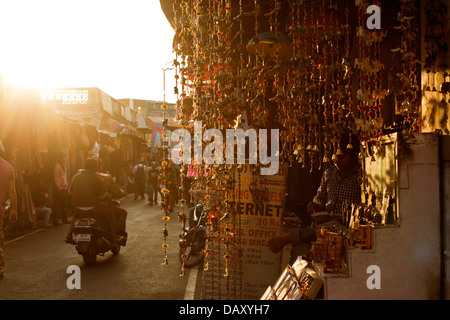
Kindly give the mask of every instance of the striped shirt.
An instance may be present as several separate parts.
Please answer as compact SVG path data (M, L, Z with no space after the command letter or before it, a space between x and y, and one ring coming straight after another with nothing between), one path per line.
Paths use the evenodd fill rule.
M361 203L361 190L359 178L360 164L358 163L348 175L342 179L337 168L333 166L327 169L322 176L321 183L313 200L313 202L321 206L323 210L330 211L339 215L343 213L343 205L346 203L350 204L355 203Z

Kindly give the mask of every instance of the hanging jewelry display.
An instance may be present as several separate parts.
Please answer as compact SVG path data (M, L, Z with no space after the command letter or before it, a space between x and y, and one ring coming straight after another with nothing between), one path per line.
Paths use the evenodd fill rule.
M280 128L280 162L299 163L310 172L322 171L340 154L339 141L344 132L349 131L351 148L351 133L358 133L360 140L375 142L382 132L382 107L387 91L383 89L381 54L381 43L386 34L384 30L369 30L365 28L368 1L355 0L358 17L355 41L357 58L352 60L350 53L352 40L349 23L349 3L336 0L245 1L219 0L174 0L174 51L176 55L176 81L180 95L177 104L177 118L193 134L195 121L202 121L202 132L210 128L222 130L241 128ZM236 213L241 200L242 165L205 164L201 158L187 169L198 172L193 179L189 192L196 203L202 203L209 220L205 250L204 273L210 280L210 299L239 298L243 296L242 263L241 214ZM264 202L264 192L258 177L248 186L253 202ZM184 229L185 215L183 209L178 216ZM201 136L195 136L193 140L202 140L202 151L206 145ZM413 75L408 85L417 82ZM226 200L220 199L228 195Z
M400 47L391 50L394 55L394 59L399 55L399 65L400 71L395 75L399 84L395 97L395 113L402 116L404 120L403 124L405 132L420 132L421 128L421 91L419 83L419 72L420 66L416 49L417 34L416 21L417 9L413 0L406 0L401 2L401 6L400 11L397 15L398 26L393 27L401 32Z
M331 0L321 1L296 1L291 3L290 12L290 24L287 29L292 41L292 54L286 74L286 81L289 85L286 96L287 105L284 109L285 113L283 125L288 128L283 139L289 142L289 154L283 154L291 164L294 159L306 167L307 157L309 160L310 171L323 169L323 165L328 165L331 155L335 156L337 149L337 143L340 133L344 129L351 118L344 118L351 110L351 100L349 54L349 40L348 13L345 24L338 19L338 13L346 10L335 1Z
M368 6L367 1L361 0L357 0L356 4L358 12L358 24L356 33L358 41L358 57L355 61L355 68L358 72L358 88L356 96L358 107L358 117L355 121L360 140L367 141L377 137L383 125L383 120L380 116L381 105L388 91L381 88L381 71L385 68L380 59L381 42L385 37L388 32L377 29L370 30L365 27L366 21L366 10ZM379 6L379 3L374 3Z

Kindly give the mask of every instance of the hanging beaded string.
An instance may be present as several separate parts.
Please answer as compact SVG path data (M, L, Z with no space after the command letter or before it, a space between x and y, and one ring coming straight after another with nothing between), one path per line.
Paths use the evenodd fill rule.
M215 291L214 270L215 272L214 264L212 263L215 258L214 243L213 227L211 221L208 221L207 235L208 233L205 249L205 256L204 271L206 271L212 274L210 278L211 278L211 299L214 299L215 295Z
M220 9L220 3L217 1L213 1L210 5L211 14L214 18L215 22L212 26L213 34L210 36L213 40L211 44L212 48L211 53L211 71L214 72L214 76L212 78L212 102L215 107L221 103L222 95L221 87L222 83L221 79L223 70L222 67L222 55L224 52L225 47L222 45L224 37L223 31L225 27L225 19L222 15L223 13ZM221 112L220 108L216 108L214 116L212 117L218 120L221 116L220 112Z
M216 107L220 102L221 97L220 94L220 82L219 80L221 71L219 70L220 62L221 51L223 47L220 46L220 42L222 37L221 29L220 31L221 26L219 22L223 19L220 15L218 7L219 5L217 1L210 1L210 13L214 18L215 22L211 26L212 30L211 39L211 47L212 49L210 55L210 71L212 72L211 81L211 103ZM220 110L218 107L215 111L219 114L214 114L213 118L219 119L220 115Z
M293 144L292 147L292 158L290 158L290 163L300 162L302 146L301 140L302 130L301 132L302 120L299 114L301 103L301 94L299 93L301 72L299 66L303 58L302 56L300 47L302 43L300 36L301 32L300 16L301 16L299 4L294 0L290 5L290 14L291 22L289 26L287 26L288 30L288 34L292 40L291 47L292 45L292 57L290 61L291 68L288 69L287 76L287 82L291 84L288 88L287 99L288 107L291 113L290 121L292 125L290 129L293 136L292 139ZM286 126L286 122L282 125Z
M298 139L298 145L297 149L299 152L298 163L302 164L302 168L306 168L307 141L308 115L310 89L307 87L308 82L309 54L308 56L309 46L309 42L307 38L310 32L307 28L307 24L306 20L307 14L307 9L306 2L301 2L297 9L296 14L300 16L300 12L302 15L302 21L299 17L296 27L302 40L297 40L299 47L298 47L301 60L297 68L299 75L297 89L305 88L305 90L299 90L294 93L299 93L298 106L298 115L300 123L300 127Z
M177 119L184 125L181 100L184 96L184 87L182 87L182 93L181 98L178 88L179 83L180 79L180 72L181 64L179 61L180 56L178 40L177 39L177 35L180 31L181 27L180 22L176 8L180 5L179 1L175 0L173 6L175 33L173 44L173 52L175 53L175 57L173 63L175 70L175 80L174 93L177 97ZM182 199L181 201L182 205L181 210L178 215L178 221L181 222L180 245L183 251L181 256L182 260L180 276L185 276L186 242L185 236L186 222L186 216L184 208L185 198L184 180L185 176L185 165L183 164L180 171L180 177L181 185L180 190L182 195ZM180 151L180 157L183 157L182 151Z
M231 214L232 223L234 235L241 233L240 227L237 223L236 198L236 171L234 165L229 165L228 170L232 173L231 178L230 189L232 193L232 200L230 205L229 203L229 210ZM239 253L240 253L239 249L239 245L240 244L236 243L236 237L234 240L234 247L232 259L233 263L233 273L232 271L233 277L233 286L232 290L234 299L236 299L237 295L237 279L239 278L238 269L238 262L240 259Z
M222 228L220 228L217 224L220 224L219 221L216 221L216 230L217 234L216 238L217 244L216 255L217 253L217 274L216 276L218 280L218 299L222 299L222 281L221 281L224 276L222 272L222 256L223 254L221 249L222 247L221 245L223 241L222 234ZM219 220L217 212L214 212L214 218L218 220Z
M318 101L321 101L320 88L320 84L321 80L319 58L320 60L320 30L322 29L320 23L320 12L315 13L316 5L315 1L311 7L311 14L312 18L316 14L314 29L315 31L315 36L313 44L314 46L314 53L317 59L314 61L313 68L311 78L314 87L313 92L313 99L311 105L313 115L311 120L310 137L310 147L309 151L311 164L310 165L310 172L313 172L315 168L315 165L318 148L317 143L318 143L319 125L319 112Z
M162 264L167 265L168 263L167 249L170 247L167 243L168 232L167 228L167 224L170 219L168 215L169 195L170 191L167 188L167 178L168 162L167 164L168 156L168 152L166 142L167 141L166 136L166 125L167 127L166 112L167 106L164 99L164 103L161 107L163 110L163 123L162 136L163 160L161 164L162 174L162 183L163 187L161 192L163 193L163 203L162 208L164 212L162 220L164 221L163 234L163 242L162 246L164 251L164 258Z
M224 236L222 240L225 245L225 253L223 257L225 261L225 269L222 276L226 279L226 284L225 299L230 299L230 295L232 291L232 287L234 279L232 275L232 271L233 265L232 265L234 242L233 243L234 230L230 226L230 219L233 219L232 215L233 215L231 208L231 200L232 198L230 184L231 186L231 176L229 171L230 165L226 164L220 166L220 170L218 172L221 180L216 183L220 183L219 191L218 194L220 197L219 201L222 209L225 212L222 218L224 219L219 226L223 231Z
M372 110L370 110L368 114L372 119L371 124L374 129L371 136L375 139L379 138L382 134L383 124L383 119L381 115L381 110L383 106L382 102L383 96L379 95L382 90L381 82L383 77L382 78L381 70L376 70L375 75L372 81L373 86L376 94L376 98L372 106ZM375 53L376 61L381 61L381 45L378 41L375 46Z
M296 85L296 67L288 67L285 73L282 92L284 95L284 102L282 106L283 110L282 115L280 115L280 120L283 127L286 128L286 133L282 132L280 135L280 140L286 139L286 147L282 148L282 154L280 154L281 161L287 162L292 166L298 153L297 149L298 147L296 133L298 124L295 116L296 101L294 98L292 87ZM295 15L296 6L295 2L291 2L290 7L289 18L290 24L286 24L287 34L292 39L289 57L290 57L288 64L295 65L298 63L297 50L297 46L298 32L295 28L295 24L296 14Z
M249 62L247 66L249 69L253 66L251 72L254 74L255 80L248 79L246 86L248 94L249 105L252 111L253 118L255 125L263 125L266 112L265 105L265 88L266 88L264 76L264 60L259 46L256 44L256 53L254 56L254 61L252 64L251 57L253 55L249 55ZM254 33L253 42L258 45L259 42L259 33L260 27L259 16L261 13L261 6L258 0L254 0L254 10L249 12L244 12L244 16L254 18Z
M300 18L301 16L300 6L297 1L292 1L290 9L291 23L288 29L288 33L292 41L292 57L290 63L293 67L288 70L288 82L292 84L288 90L288 96L290 100L290 108L292 111L292 125L291 130L294 136L293 155L293 162L296 161L302 164L302 149L303 151L302 138L303 135L302 130L303 122L300 111L301 109L301 103L302 95L299 90L301 85L301 70L299 67L303 60L301 48L303 47L303 41L301 40L302 26Z
M342 53L342 58L340 55L340 44L342 33L337 16L341 9L338 7L338 3L330 0L330 7L332 11L331 19L333 22L334 32L335 32L334 53L332 63L335 69L334 74L335 78L333 82L333 89L330 96L331 100L330 113L331 111L331 130L327 133L330 135L327 144L327 153L332 155L331 160L335 161L336 143L337 145L336 133L340 131L339 129L341 124L341 113L343 113L346 108L345 89L345 74L347 66L346 56L346 52ZM330 161L330 158L327 156L324 162ZM343 35L345 38L345 25L344 27ZM349 19L347 15L345 19Z
M207 68L210 74L211 84L211 90L215 91L214 87L216 86L215 77L214 79L215 69L215 65L217 62L217 53L214 49L218 44L218 40L216 40L218 37L217 25L219 20L217 9L215 5L215 1L209 1L207 8L207 12L209 12L210 17L209 21L210 21L209 27L212 33L208 36L209 44L212 49L208 55L209 61ZM204 251L205 254L204 265L203 264L204 271L211 271L210 260L212 256L213 258L213 253L209 251L212 246L211 239L212 239L212 235L209 221L207 221L207 233L208 233ZM203 175L195 177L196 183L196 195L198 195L200 191L204 188L200 183L204 179ZM213 94L211 94L211 98L216 103L216 96ZM204 209L205 217L208 210L206 203ZM201 171L200 165L196 167L196 170ZM200 201L203 203L205 203L205 198Z
M238 288L238 300L242 299L243 290L242 279L242 272L243 274L242 265L242 259L239 259L238 264L239 283ZM238 175L238 205L240 204L241 200L241 173L243 169L242 165L238 165L237 167ZM238 252L239 250L239 255L241 258L243 253L242 242L242 232L239 232L239 242L238 240L239 245ZM238 222L239 230L241 230L242 226L241 215L238 211L237 213L238 217Z
M356 3L359 17L357 30L358 46L358 58L355 62L355 67L358 71L358 86L357 95L358 111L357 128L361 140L367 140L368 129L368 123L367 114L368 108L366 99L368 90L366 87L367 82L365 81L366 77L366 73L370 60L369 53L369 48L365 46L366 42L364 38L368 35L365 34L364 23L365 19L364 15L366 3L362 1ZM363 186L363 190L365 190L365 186Z
M401 32L401 47L390 50L394 53L394 59L399 53L400 57L400 66L402 71L394 74L401 85L396 91L395 108L396 114L404 116L406 126L405 131L410 132L420 132L421 128L421 89L418 82L418 58L415 50L416 44L417 31L415 22L417 11L413 0L406 0L401 2L400 11L396 17L400 25L393 27ZM430 37L425 36L426 42L429 41Z
M235 97L237 102L236 104L238 109L245 107L245 85L247 70L245 70L245 61L243 56L245 48L243 40L243 36L245 32L243 26L244 12L242 2L244 0L239 0L239 14L233 18L233 23L237 21L239 22L239 29L236 36L237 36L239 41L237 47L239 54L239 59L236 70L236 76ZM236 125L240 125L237 122Z
M187 72L187 65L186 56L189 47L187 41L189 30L187 26L189 21L187 12L188 8L186 1L182 0L176 0L173 5L174 19L175 33L173 43L173 50L176 55L176 60L179 61L179 68L177 68L175 76L177 81L181 87L180 102L180 107L178 111L178 116L182 125L187 125L188 123L189 112L187 111L188 107L188 96L186 84Z
M343 123L346 118L352 125L354 121L353 117L352 104L352 89L351 82L352 68L350 62L350 39L349 16L349 12L348 1L345 8L344 43L343 70L343 77L342 85L344 86L343 93L342 101L340 103L339 109L335 111L335 118L337 122L335 124L336 128L341 128L335 132L340 132L344 126ZM334 151L333 156L333 160L337 159L336 158L336 154L338 147L339 138L334 138L333 143L333 147Z
M230 288L230 261L231 257L230 252L230 245L231 239L230 234L231 230L228 224L228 222L225 222L224 232L225 234L224 242L225 244L225 253L223 257L225 261L225 269L223 275L226 279L226 300L230 299L229 298Z
M330 149L326 151L332 152L332 161L336 160L338 138L343 127L342 120L342 116L347 108L346 104L345 83L344 79L345 79L348 68L348 58L345 51L341 59L340 54L341 29L338 21L337 12L339 13L338 4L330 0L330 6L331 12L330 17L333 24L333 39L331 42L332 52L331 63L334 69L333 72L333 84L332 105L329 112L332 114L332 125L331 130L328 131L329 137L327 145ZM348 24L348 14L346 11L346 24ZM326 161L330 160L327 156Z
M181 191L183 196L181 201L182 203L181 211L178 215L178 221L181 222L180 245L183 252L181 256L182 260L180 276L185 276L186 242L185 236L186 220L186 215L184 209L184 204L185 200L184 198L185 192L184 188L185 168L183 163L180 171ZM176 36L175 36L173 48L173 52L175 53L175 57L173 61L173 64L175 68L175 80L174 93L177 97L177 119L183 122L183 116L180 101L181 99L178 88L178 83L180 79L180 69L181 65L179 61L179 49L178 44L176 41ZM176 35L181 27L179 21L178 12L175 8L179 5L178 1L174 1L174 11L173 9L174 17L175 33ZM183 156L182 151L180 151L180 157ZM181 90L184 92L184 89Z
M178 214L179 222L181 222L181 236L180 243L182 250L182 262L180 276L185 276L185 261L187 257L186 252L186 240L184 236L185 234L186 226L186 222L185 205L186 201L185 196L185 184L184 180L186 176L186 168L184 164L181 166L180 173L180 192L182 196L182 199L180 200L181 204L181 212ZM182 154L179 155L182 156Z
M332 43L335 39L334 29L334 25L332 25L332 14L330 21L326 21L327 17L327 12L325 2L324 0L322 2L322 9L321 16L324 34L323 36L321 53L323 57L323 61L320 65L321 91L322 96L321 101L321 111L319 115L323 121L323 125L319 135L318 154L318 171L322 170L322 165L328 163L328 148L331 126L330 120L332 111L330 109L333 104L333 98L330 92L334 90L335 85L334 52L336 44Z
M224 13L221 1L210 2L210 9L215 23L211 27L213 31L211 45L213 53L210 57L209 65L209 69L211 73L211 99L208 105L208 114L213 113L209 118L208 122L215 126L214 120L217 121L220 116L220 110L215 108L215 106L221 98L221 84L219 80L222 64L221 55L224 49L224 30L226 22L223 15ZM212 175L211 168L205 167L205 173L202 177L204 183L203 187L205 191L203 202L204 202L205 213L208 213L208 235L206 241L204 270L210 272L211 286L211 299L215 299L216 295L215 276L218 271L213 262L217 261L216 256L214 228L216 214L212 205L210 185ZM220 283L219 285L218 295L220 298Z
M225 254L223 258L225 259L225 268L223 276L226 278L226 290L225 299L229 300L231 296L231 285L234 279L231 275L232 271L232 262L234 242L234 230L230 226L230 218L232 219L230 210L229 205L229 190L230 176L228 171L225 165L221 165L221 171L219 171L223 174L219 177L222 179L218 181L221 185L219 189L223 191L222 195L225 194L225 197L221 198L220 201L223 206L223 210L225 210L224 220L225 226L223 232L225 235L224 239L225 245Z
M217 268L212 268L212 275L211 279L214 286L215 279L218 279L217 284L217 298L221 299L221 281L222 276L221 271L221 231L219 225L219 218L217 208L214 203L215 199L211 196L212 194L211 185L212 171L210 167L206 166L207 181L206 188L205 202L206 206L209 210L209 220L211 232L211 237L206 240L214 245L210 247L210 254L213 253L211 258L215 260L217 264Z
M323 142L318 144L318 170L321 171L323 160L326 159L326 145L328 141L329 119L330 114L328 107L331 103L328 96L329 87L333 85L332 81L333 81L331 73L333 65L332 60L333 56L332 51L333 50L332 45L333 36L332 31L333 26L328 26L328 22L326 20L327 15L325 3L325 0L322 0L322 9L321 16L324 34L322 39L323 45L321 52L323 56L323 61L319 66L320 74L319 78L322 96L321 101L321 109L319 115L323 120L323 126L321 131L319 134L319 141ZM323 157L319 157L322 153Z
M371 133L372 137L371 138L376 141L377 145L382 145L379 139L382 135L383 124L383 120L381 112L383 105L382 101L387 93L382 88L382 69L383 67L381 61L381 42L385 35L385 34L379 34L377 40L374 44L374 49L375 61L381 66L376 69L372 75L371 82L372 86L374 87L373 91L375 94L375 98L374 102L371 106L372 110L370 110L368 114L371 118L371 127L373 128Z
M312 58L314 51L314 37L313 12L311 2L305 2L303 8L303 20L305 40L304 43L304 59L303 63L304 71L301 84L305 89L305 91L302 102L301 115L303 119L304 130L302 140L303 144L301 161L302 165L302 168L306 168L306 164L309 156L310 156L311 145L310 138L310 130L312 122L312 118L314 117L313 106L313 92L314 86L311 78L313 67L313 62ZM307 16L311 17L309 21L307 21Z

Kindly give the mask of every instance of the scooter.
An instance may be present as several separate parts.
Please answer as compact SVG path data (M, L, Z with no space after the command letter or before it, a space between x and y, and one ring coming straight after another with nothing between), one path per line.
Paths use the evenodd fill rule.
M197 204L194 208L191 208L190 217L188 218L190 227L183 231L183 234L180 240L179 255L180 262L183 263L186 268L190 268L198 265L204 261L205 255L204 251L207 237L206 217L201 204Z
M121 246L126 246L127 234L125 233L121 240L117 243L113 243L113 238L111 233L100 226L96 220L96 219L89 217L89 211L82 213L86 217L79 218L75 221L72 233L73 244L75 245L78 254L82 255L84 263L88 266L92 266L96 263L97 255L102 256L110 250L115 256L120 252Z

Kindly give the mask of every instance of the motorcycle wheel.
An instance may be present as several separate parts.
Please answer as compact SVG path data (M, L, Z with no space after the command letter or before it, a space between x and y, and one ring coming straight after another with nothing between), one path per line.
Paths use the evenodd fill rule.
M84 263L88 266L91 266L95 264L97 255L96 249L94 245L90 245L86 252L82 254Z
M186 246L186 250L183 250L183 247L180 246L179 255L179 259L182 264L184 260L184 267L190 268L198 265L204 261L205 254L204 250L206 241L206 231L202 230L191 230L185 235ZM185 255L185 259L183 258Z

